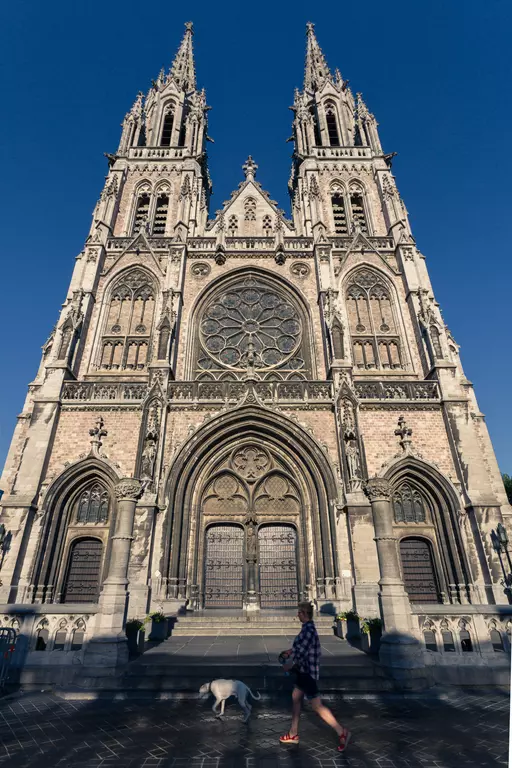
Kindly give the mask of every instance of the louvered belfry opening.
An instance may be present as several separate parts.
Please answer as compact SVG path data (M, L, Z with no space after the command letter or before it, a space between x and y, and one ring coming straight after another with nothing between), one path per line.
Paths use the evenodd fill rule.
M72 543L66 577L63 592L62 603L92 603L97 602L101 585L100 580L102 557L102 543L99 539L86 537L79 539Z
M424 539L411 537L400 540L400 552L404 582L410 601L414 603L437 603L441 602L430 544Z

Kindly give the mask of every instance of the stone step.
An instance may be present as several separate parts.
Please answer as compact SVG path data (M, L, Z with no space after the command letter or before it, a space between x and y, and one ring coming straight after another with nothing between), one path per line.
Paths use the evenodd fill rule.
M193 614L179 615L172 618L176 624L195 623L207 623L211 625L222 625L228 623L249 625L262 623L274 625L284 623L288 625L293 624L300 627L300 623L296 617L288 614L282 615L271 615L261 614L249 617L245 616L227 615L220 616L201 613L199 614ZM330 616L315 617L315 625L334 625L334 617Z
M209 636L255 636L259 635L266 636L278 635L283 636L290 636L294 637L299 633L300 629L297 625L288 627L253 626L249 627L241 627L233 626L218 628L210 626L189 626L181 627L176 626L172 631L172 637ZM319 636L331 636L334 630L327 628L317 627Z

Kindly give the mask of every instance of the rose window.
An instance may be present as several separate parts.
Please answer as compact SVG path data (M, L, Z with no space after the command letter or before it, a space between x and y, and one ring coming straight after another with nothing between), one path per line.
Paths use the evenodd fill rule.
M302 367L303 361L297 358L302 336L302 326L298 310L291 302L268 286L260 284L255 279L248 279L242 284L215 296L206 307L200 327L200 339L203 352L222 369L248 369L253 368L263 371L286 364L289 369Z

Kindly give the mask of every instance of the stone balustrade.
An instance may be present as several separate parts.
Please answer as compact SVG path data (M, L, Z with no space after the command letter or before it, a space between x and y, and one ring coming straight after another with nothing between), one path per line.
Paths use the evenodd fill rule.
M438 385L437 381L379 381L359 381L355 382L355 389L358 399L362 401L389 401L389 400L402 402L407 401L439 401L440 397Z
M393 238L389 237L367 237L367 239L376 250L383 251L394 251L395 249ZM328 238L334 249L339 250L347 250L353 241L354 237L353 235L350 237L346 237L336 236Z
M96 401L100 402L123 401L141 401L147 393L148 389L148 385L144 383L102 382L94 382L75 381L71 382L65 382L63 386L62 397L63 402L75 402Z
M153 147L148 146L144 147L133 147L128 150L128 156L130 159L135 158L148 159L150 158L154 160L163 159L174 159L186 157L189 155L188 149L185 147Z
M205 381L173 382L169 383L169 398L172 403L197 402L227 402L235 403L243 399L248 390L248 386L253 386L255 396L264 402L270 403L277 402L281 403L332 404L332 383L328 381L267 381L257 382L253 385L243 381L221 381L207 380Z
M371 148L367 147L312 147L312 155L319 158L351 158L355 159L360 158L373 158L373 152Z

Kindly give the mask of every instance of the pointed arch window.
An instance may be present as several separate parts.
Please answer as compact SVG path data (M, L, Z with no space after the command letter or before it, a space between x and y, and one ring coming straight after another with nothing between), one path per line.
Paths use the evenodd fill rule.
M162 236L165 235L166 225L169 207L169 196L164 193L158 195L155 208L155 212L153 226L153 235L158 235Z
M346 214L344 196L340 193L333 194L331 199L334 222L334 226L335 234L340 235L347 235L348 233L347 219Z
M67 357L72 337L73 331L72 325L70 321L68 321L62 330L61 339L57 359L60 360L65 360Z
M440 339L440 334L438 328L434 325L430 325L430 332L434 356L436 359L440 359L443 357Z
M244 205L244 217L245 221L256 221L256 201L252 198L247 198Z
M170 105L167 109L164 119L162 130L161 141L161 146L170 146L171 144L173 127L174 123L174 105Z
M426 506L423 498L419 491L407 482L403 482L400 486L394 493L393 497L394 517L396 523L416 523L420 524L426 522Z
M99 483L94 483L83 491L78 500L76 518L76 523L91 524L104 524L108 521L109 501L109 495L107 490Z
M358 227L363 234L368 234L368 226L364 204L364 197L361 190L356 190L350 192L350 200L352 220L355 227Z
M141 231L148 219L150 204L150 195L146 192L141 192L137 199L132 234L135 234Z
M167 360L168 356L168 352L171 329L170 328L169 320L166 317L160 327L159 339L158 344L158 360Z
M330 146L340 146L340 142L337 122L336 109L334 104L328 103L326 106L326 120L329 142Z
M263 229L264 235L268 237L272 235L272 221L270 215L265 215L263 218Z
M94 538L85 537L75 540L71 545L62 598L62 603L90 603L97 602L100 590L100 574L102 562L102 554L103 546L101 540Z
M237 235L238 231L238 220L237 216L233 214L229 217L228 222L228 230L229 236L234 237Z
M315 107L311 106L309 109L309 113L313 124L315 145L319 147L322 145L319 128L317 116Z
M137 371L144 370L147 364L149 345L154 320L155 286L144 271L135 268L129 272L116 283L111 294L107 314L105 331L102 342L99 366L101 370L130 370Z
M358 369L399 369L403 367L401 348L394 308L392 303L390 291L378 275L369 269L363 269L354 274L347 287L347 306L349 318L349 326L352 339L354 362Z

